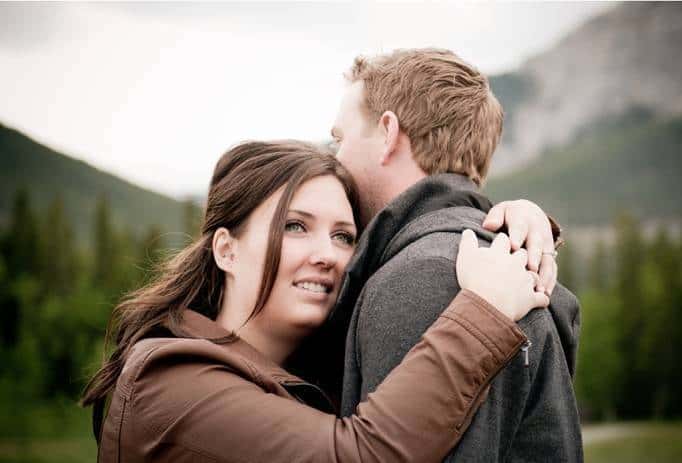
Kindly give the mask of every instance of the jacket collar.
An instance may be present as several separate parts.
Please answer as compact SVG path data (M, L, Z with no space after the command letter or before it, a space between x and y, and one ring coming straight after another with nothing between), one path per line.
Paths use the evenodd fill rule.
M492 203L484 196L479 193L476 184L464 175L450 173L444 173L428 176L413 185L395 198L371 220L360 239L355 253L348 265L336 304L330 315L330 322L335 325L339 325L344 329L348 324L354 305L364 284L384 262L383 258L391 240L407 225L425 215L434 211L457 206L467 206L486 212L492 207Z
M182 313L182 317L179 323L166 322L165 327L175 336L180 338L203 339L222 346L241 357L255 369L255 373L260 376L272 377L277 382L288 385L306 383L302 379L290 373L239 337L233 332L227 330L211 319L191 309L184 309Z

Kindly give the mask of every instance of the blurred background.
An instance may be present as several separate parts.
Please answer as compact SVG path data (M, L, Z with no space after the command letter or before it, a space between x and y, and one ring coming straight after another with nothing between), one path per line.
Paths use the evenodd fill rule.
M561 222L568 244L559 251L560 280L580 296L583 319L576 388L582 415L587 462L682 461L682 284L682 4L670 3L333 3L279 3L163 4L0 3L0 429L0 462L94 462L96 450L90 426L90 411L75 406L81 389L102 358L103 335L110 312L120 296L149 278L153 264L188 242L196 232L209 179L216 159L233 144L244 139L298 138L325 143L344 87L342 75L357 54L374 54L400 47L438 46L451 49L486 73L506 112L504 139L494 158L492 177L484 191L495 200L529 198Z

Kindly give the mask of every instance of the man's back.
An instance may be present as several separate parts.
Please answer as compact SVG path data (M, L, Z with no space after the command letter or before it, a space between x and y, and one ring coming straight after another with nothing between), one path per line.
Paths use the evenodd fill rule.
M417 192L392 214L421 207L431 201L435 207L397 227L391 240L384 248L370 251L379 254L379 260L357 299L348 334L342 404L342 414L350 414L358 403L374 390L398 363L459 290L455 273L455 262L462 229L469 228L475 230L483 242L492 240L492 235L479 226L485 214L475 207L437 207L442 201L434 194L420 195L417 189L429 187L429 183L456 180L450 185L455 193L461 186L456 177L441 176L427 180L416 186ZM538 308L518 323L533 344L526 351L510 359L508 365L478 397L472 397L472 415L483 402L458 446L448 458L460 461L582 461L582 449L578 416L571 382L577 337L578 307L576 297L559 285L553 293L551 311ZM447 188L441 192L445 198L449 193ZM453 432L463 433L467 426ZM398 216L395 223L403 223ZM373 233L371 223L368 233Z

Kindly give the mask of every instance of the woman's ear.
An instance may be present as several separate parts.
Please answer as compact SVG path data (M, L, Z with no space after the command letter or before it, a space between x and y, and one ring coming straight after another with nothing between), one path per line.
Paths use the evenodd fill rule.
M212 243L212 249L215 262L220 269L227 273L232 273L235 260L236 239L231 235L228 229L224 227L219 227L214 233Z

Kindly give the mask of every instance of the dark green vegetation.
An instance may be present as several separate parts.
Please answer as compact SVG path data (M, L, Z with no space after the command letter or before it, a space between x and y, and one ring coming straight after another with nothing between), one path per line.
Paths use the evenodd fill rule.
M0 403L0 462L59 462L94 461L97 449L91 437L90 412L77 406L77 400L87 379L101 363L105 328L112 309L121 296L150 278L156 265L183 236L186 242L196 231L200 212L191 202L183 204L143 190L44 148L18 134L2 129L2 179L41 179L2 197L6 210L6 218L0 226ZM157 206L167 207L166 228L154 225L156 218L164 218L162 211L146 212ZM74 168L74 176L79 185L69 178L69 168ZM114 209L109 193L117 197ZM23 155L35 164L29 168ZM37 170L34 176L22 169Z
M66 190L74 183L68 175L68 165L85 175L107 180L93 181L82 196L66 194L47 177L3 195L5 219L0 224L0 416L0 462L94 461L95 450L89 423L89 410L78 409L76 402L86 380L102 359L104 329L112 309L120 296L152 276L154 263L164 258L172 246L165 233L195 234L199 212L195 207L166 200L178 207L178 225L155 225L155 220L128 219L124 212L133 203L144 212L147 199L159 196L142 191L130 204L116 203L98 185L111 182L124 188L137 188L32 143L37 166L47 165L40 156L50 156L65 165L47 170L60 171ZM561 280L580 295L583 319L576 388L583 417L588 420L675 419L682 417L682 377L676 355L682 351L682 249L680 236L672 236L662 230L652 238L644 239L637 216L681 215L676 201L680 189L673 179L680 170L675 154L682 145L682 120L656 121L642 115L592 128L581 141L549 155L557 158L555 165L542 160L537 164L549 170L559 164L561 174L537 190L537 197L503 190L509 186L496 181L491 186L496 197L530 196L557 215L562 223L568 223L574 208L589 210L596 203L611 201L620 205L598 220L607 220L622 208L635 211L634 215L622 215L612 223L616 239L613 245L601 243L586 252L590 259L576 259L570 246L561 250L559 258ZM663 461L679 461L680 448L670 443L671 432L655 426L660 433L644 433L635 439L599 441L587 447L587 461L601 462L611 454L620 456L607 461L634 461L634 455L649 454ZM552 188L594 181L572 189L569 205L550 204ZM22 167L20 157L6 157L2 150L3 179L29 176L23 171L11 173L9 160ZM73 217L73 197L92 202L92 210L87 216ZM631 202L617 202L623 193L615 179L622 179L637 192ZM542 177L534 166L518 176L530 176L522 183L534 186ZM25 137L3 128L1 146L5 149L7 137L31 144ZM586 176L600 169L604 158L608 175ZM652 211L652 196L668 209ZM51 193L40 192L43 185L51 185ZM639 178L627 169L639 170ZM515 175L505 180L514 185Z
M568 248L559 251L559 274L564 283L578 294L582 308L582 322L577 376L575 385L583 419L589 420L644 419L648 418L669 419L682 417L682 371L679 367L678 356L682 349L682 236L670 236L664 228L650 239L643 238L640 224L625 214L614 223L616 241L611 247L597 241L587 264L579 265L572 257L574 249ZM583 284L577 287L575 275L584 272Z
M603 122L586 131L574 142L565 147L552 150L524 169L492 180L485 190L495 200L510 198L528 198L540 204L565 225L608 224L620 213L626 211L640 219L682 217L682 121L680 117L670 120L655 120L638 111L616 120Z
M70 400L55 400L43 405L32 404L18 415L3 414L0 423L0 463L91 463L96 461L97 447L91 431L90 412L77 406ZM23 422L17 427L17 418Z
M98 170L81 161L73 159L35 142L21 133L0 124L0 224L6 224L9 217L13 195L19 188L25 188L30 192L37 214L43 215L52 200L58 196L62 199L65 214L78 240L88 240L90 236L90 227L94 217L97 200L100 196L106 197L110 206L112 222L119 227L125 227L135 234L142 233L154 224L166 231L178 231L182 229L183 207L182 203L162 195L140 188L112 175Z

